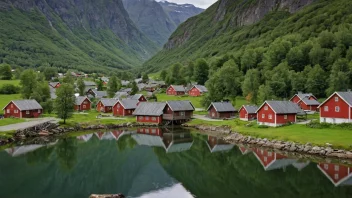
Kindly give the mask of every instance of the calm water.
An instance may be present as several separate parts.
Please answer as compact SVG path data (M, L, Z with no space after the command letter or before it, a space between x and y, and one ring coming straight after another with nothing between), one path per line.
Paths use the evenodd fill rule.
M132 131L114 131L105 133L101 132L67 139L61 139L49 145L31 145L14 147L0 152L0 197L5 198L86 198L93 193L123 193L129 197L148 198L179 198L198 197L202 198L263 197L316 197L337 198L352 197L352 167L329 163L315 163L307 161L301 161L261 149L250 149L227 144L215 137L202 135L183 130L179 131L161 131L157 129L139 129Z

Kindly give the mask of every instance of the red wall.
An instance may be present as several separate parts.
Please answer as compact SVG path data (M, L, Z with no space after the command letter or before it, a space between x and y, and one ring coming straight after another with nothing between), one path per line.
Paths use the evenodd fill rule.
M258 123L259 122L264 122L271 123L275 123L275 113L266 102L259 110L257 116ZM269 115L271 114L272 115L272 119L269 119ZM265 116L265 118L262 118L262 114L266 115ZM266 105L268 108L268 110L265 110Z
M239 114L240 118L244 118L242 119L246 118L247 111L246 110L244 107L242 107L239 112ZM248 114L247 117L249 120L254 119L256 118L257 114L255 113L253 114Z
M344 101L336 94L334 94L330 99L320 106L320 115L321 117L336 118L340 118L349 119L349 105ZM340 112L335 112L335 107L338 106L340 107ZM339 99L338 102L335 102L335 96L340 98ZM328 106L328 112L325 111L325 106Z
M150 123L154 123L161 124L162 122L162 116L136 116L136 118L137 122ZM154 122L152 119L153 117L156 118ZM149 118L148 120L145 118Z
M189 90L188 94L191 96L201 96L201 92L195 87L194 87L190 90Z
M212 106L211 106L208 112L208 116L212 118L230 118L236 115L235 114L234 112L220 112L222 113L217 112L215 108Z
M21 118L21 112L12 102L4 108L4 117L7 118L13 117L17 118ZM29 110L29 114L25 113L28 111L22 111L22 118L37 118L42 114L42 110L34 109L36 110ZM17 110L17 113L15 113L15 110ZM9 109L9 111L11 112L7 113ZM41 112L38 112L39 111Z
M99 112L109 113L113 112L113 107L109 106L104 106L100 100L97 105L96 110ZM103 112L102 110L103 108Z
M284 114L278 114L276 118L276 123L279 124L285 124L289 122L296 122L296 114L285 114L287 115L287 119L284 118Z
M345 177L349 175L348 170L349 169L348 167L336 164L328 164L320 163L319 166L330 178L331 179L336 183L338 182ZM335 179L335 175L336 173L338 177L336 178ZM335 170L335 166L339 167Z
M171 86L167 89L166 94L169 95L185 95L185 92L176 92L172 86Z
M147 101L145 97L142 95L139 99L140 102L144 102Z
M169 107L167 104L163 111L164 114L174 114L174 116L181 116L181 112L178 111L177 112L173 112ZM185 116L191 118L193 115L193 111L181 111L184 112L185 112Z
M84 110L86 111L91 109L91 103L88 99L87 97L82 103L81 105L76 105L74 106L74 110L78 111L82 111ZM84 104L85 106L85 107L83 106Z
M116 116L129 116L133 114L134 110L135 109L130 109L128 110L124 109L124 107L119 103L121 102L119 102L115 104L113 108L113 115Z
M253 150L261 162L264 166L265 167L269 165L269 164L275 160L275 156L276 156L276 160L287 158L285 156L278 154L275 153L271 151L264 150L264 149L257 148Z
M160 138L163 134L162 135L162 130L159 128L138 128L137 131L137 133L142 134L152 135L155 136L160 136Z
M294 103L298 103L300 100L300 98L296 95L289 101L292 101Z
M297 104L304 110L318 111L318 106L320 105L307 105L302 101L301 101Z

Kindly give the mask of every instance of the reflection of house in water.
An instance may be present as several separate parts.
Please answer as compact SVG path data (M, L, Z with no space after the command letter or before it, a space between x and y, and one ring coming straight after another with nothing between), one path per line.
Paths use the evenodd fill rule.
M77 136L77 139L85 142L89 141L93 136L93 134L85 134L87 135Z
M352 171L351 167L349 167L337 164L323 163L319 163L317 166L322 172L335 186L352 185Z
M302 163L295 159L290 159L283 155L274 152L259 148L254 148L253 151L254 155L255 155L262 165L265 171L268 171L278 169L283 169L291 165L298 169L299 170L301 170L309 164L309 162Z
M141 128L137 129L137 134L133 134L132 136L135 141L140 145L150 146L157 147L161 147L165 149L167 153L178 152L180 152L185 151L190 149L193 143L193 139L190 133L191 132L176 132L178 131L172 132L163 132L162 129L158 128Z
M216 152L228 151L232 149L235 146L232 144L230 144L225 141L221 138L213 136L208 135L208 138L206 142L209 149L211 153Z
M115 139L117 142L122 136L127 135L129 135L133 133L133 132L126 131L122 130L113 130L115 131L107 132L97 132L93 134L100 140L111 140Z
M243 146L238 146L239 150L241 151L242 155L245 155L251 152L251 150L250 149Z
M13 157L17 157L23 155L27 153L32 152L42 147L46 146L50 146L55 145L58 141L57 139L55 142L45 145L36 144L20 146L9 148L4 150Z

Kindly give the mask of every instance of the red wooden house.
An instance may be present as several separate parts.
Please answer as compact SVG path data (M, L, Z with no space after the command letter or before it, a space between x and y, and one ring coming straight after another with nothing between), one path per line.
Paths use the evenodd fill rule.
M113 107L113 115L116 116L128 116L132 115L135 110L137 107L139 103L139 101L134 99L123 99L116 102Z
M257 112L258 107L254 105L243 105L239 110L239 114L240 120L247 121L248 121L252 120L257 119L257 115L256 110Z
M321 171L335 186L352 185L352 171L351 167L341 165L337 164L325 163L319 163L317 166Z
M55 89L60 87L61 86L60 82L49 82L50 87L55 88Z
M43 113L43 109L39 103L35 100L13 100L3 108L4 112L4 117L7 118L13 117L18 118L37 118Z
M264 125L276 127L282 125L286 124L290 122L295 123L297 119L297 114L304 114L303 110L295 103L294 103L290 101L266 101L256 110L257 116L257 121L259 125Z
M191 96L199 96L203 95L203 94L208 92L207 88L205 86L199 85L195 85L188 91L188 95Z
M193 112L195 109L193 105L190 101L167 101L163 113L163 120L167 120L168 121L173 122L176 124L180 124L187 121L191 119L193 115Z
M91 109L91 102L87 97L83 96L78 96L76 99L76 104L75 102L74 110L79 111L86 111Z
M313 112L313 113L317 111L318 111L318 107L320 104L317 100L313 99L304 98L302 99L297 103L301 108L302 109L307 112Z
M320 110L320 122L334 123L338 124L339 123L351 123L352 121L352 92L348 91L350 92L336 92L334 93L319 106Z
M137 94L130 96L127 98L134 100L138 100L140 102L145 102L148 100L142 95L144 94Z
M207 142L206 142L209 149L211 153L218 152L222 152L231 150L235 145L234 144L230 144L226 142L226 141L219 137L213 136L208 135L208 137Z
M254 148L253 151L254 154L263 167L265 171L268 171L277 169L281 169L293 164L294 163L298 161L294 159L288 159L286 156L270 151L259 148Z
M251 152L251 149L247 148L243 146L238 146L239 149L243 156L244 155L245 155Z
M185 88L183 86L177 85L171 85L167 88L166 93L168 95L185 95Z
M158 102L143 102L139 104L133 113L136 117L137 122L147 123L151 123L160 124L163 122L163 111L166 105L166 103Z
M300 100L304 99L313 100L317 100L317 99L314 95L310 93L305 93L299 92L293 96L290 100L290 101L294 103L298 103Z
M116 99L102 98L102 100L101 98L97 104L96 109L98 112L109 113L113 112L113 107L117 102L117 100Z
M237 112L237 111L230 102L215 102L211 103L207 110L208 111L208 115L210 118L217 119L231 118L234 117Z

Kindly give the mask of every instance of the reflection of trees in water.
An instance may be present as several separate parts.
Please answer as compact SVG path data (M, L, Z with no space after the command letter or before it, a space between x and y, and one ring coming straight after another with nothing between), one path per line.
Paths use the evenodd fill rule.
M77 162L77 140L72 138L67 138L60 140L56 147L56 152L58 160L62 169L69 170L70 170L74 167Z
M32 152L27 153L25 156L26 156L26 160L28 164L35 164L42 163L46 163L50 162L50 158L54 150L54 147L48 147L44 146Z
M197 197L295 197L338 197L342 198L347 197L352 197L352 187L343 187L335 188L325 176L316 168L316 164L312 163L300 171L290 165L284 169L279 169L266 172L260 163L252 153L243 156L237 147L236 147L227 152L223 152L211 153L204 142L204 138L199 139L197 134L194 138L194 142L190 150L178 153L167 153L160 148L154 148L154 152L158 157L160 163L170 176L181 182L184 187Z
M120 138L118 142L117 140L117 146L119 151L123 151L127 149L133 149L137 144L137 142L133 139L131 135L125 135L121 137Z

